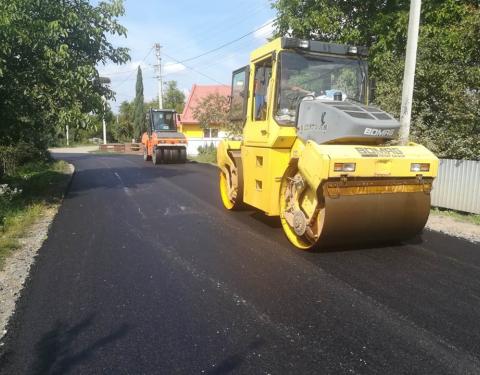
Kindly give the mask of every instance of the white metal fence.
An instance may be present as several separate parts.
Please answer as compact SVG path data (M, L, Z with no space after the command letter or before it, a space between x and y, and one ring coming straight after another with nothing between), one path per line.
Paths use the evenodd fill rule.
M432 205L435 206L473 213L480 214L480 161L440 159L440 163L438 176L434 182L432 194Z
M203 146L208 146L212 144L216 147L218 144L222 139L223 138L188 138L187 154L193 156L199 155L198 154L198 147Z

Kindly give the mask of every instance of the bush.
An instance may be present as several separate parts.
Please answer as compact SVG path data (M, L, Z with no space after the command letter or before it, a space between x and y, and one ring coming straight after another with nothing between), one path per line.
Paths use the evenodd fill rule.
M211 145L199 146L197 149L199 154L198 155L196 159L197 161L211 163L216 163L217 157L217 150L216 146L212 143L209 144Z
M23 165L30 162L41 161L46 161L50 160L50 155L48 151L44 149L40 149L26 143L20 143L15 146L0 146L0 179L6 174L13 174L19 166Z
M216 147L213 143L213 142L209 144L211 145L200 146L197 148L199 155L213 155L216 157L217 148Z

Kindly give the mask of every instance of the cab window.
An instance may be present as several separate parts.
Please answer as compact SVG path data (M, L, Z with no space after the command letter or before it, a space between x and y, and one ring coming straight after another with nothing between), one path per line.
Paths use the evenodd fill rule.
M153 131L175 131L175 124L174 113L172 112L155 112L155 110L152 114L153 118L152 119Z
M246 113L248 93L248 66L247 66L233 72L232 79L231 104L230 102L230 121L245 121L246 117Z
M261 62L255 65L254 80L255 80L254 89L254 110L253 117L255 121L265 121L267 118L267 109L269 86L271 80L272 68L272 60L268 59Z

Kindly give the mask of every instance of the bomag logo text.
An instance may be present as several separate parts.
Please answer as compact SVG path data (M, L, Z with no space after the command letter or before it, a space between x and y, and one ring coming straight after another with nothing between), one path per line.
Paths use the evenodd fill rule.
M400 149L396 148L383 148L361 147L356 147L356 149L360 154L363 157L404 157L403 153Z
M383 137L390 137L394 135L395 129L382 129L370 128L366 128L364 132L364 135L376 136Z

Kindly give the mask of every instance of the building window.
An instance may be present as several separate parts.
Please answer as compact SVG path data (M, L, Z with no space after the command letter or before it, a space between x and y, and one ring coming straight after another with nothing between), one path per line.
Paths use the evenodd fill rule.
M203 128L204 138L217 138L219 130L216 128L205 128L204 130Z

